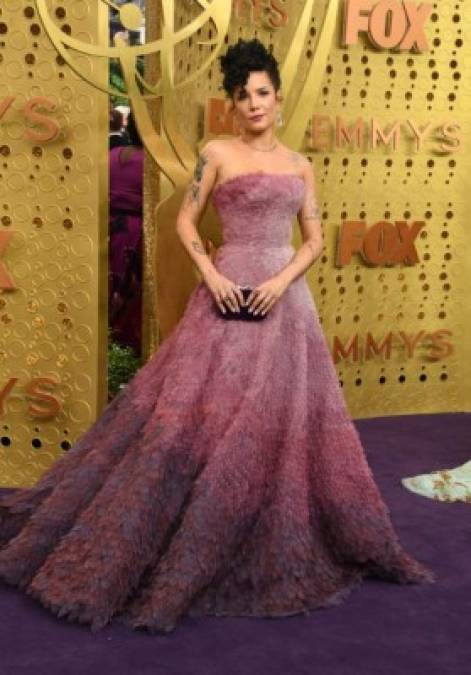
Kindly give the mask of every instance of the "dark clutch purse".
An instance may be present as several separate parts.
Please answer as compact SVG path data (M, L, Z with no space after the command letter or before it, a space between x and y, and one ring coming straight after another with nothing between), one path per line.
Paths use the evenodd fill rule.
M248 311L248 306L241 306L239 312L234 311L226 305L224 305L226 309L226 313L222 312L218 305L217 306L218 310L221 317L228 320L236 319L240 320L253 321L258 321L263 319L267 316L260 313L256 315ZM246 286L241 286L240 288L242 292L244 300L245 302L250 294L253 288Z

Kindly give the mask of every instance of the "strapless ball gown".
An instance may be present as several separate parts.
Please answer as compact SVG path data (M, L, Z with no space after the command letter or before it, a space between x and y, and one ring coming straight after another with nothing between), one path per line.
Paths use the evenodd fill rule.
M132 628L158 632L170 632L184 615L281 617L340 604L366 575L398 583L433 583L435 574L403 549L366 459L357 431L350 418L306 279L302 274L290 286L262 321L227 321L220 317L217 306L203 281L194 289L181 320L150 359L110 403L96 421L32 488L22 488L0 499L0 579L22 589L59 617L89 625L94 632L114 619ZM256 285L279 272L292 257L292 222L303 201L304 180L293 174L251 172L230 179L213 189L212 200L221 222L223 237L214 265L235 283Z

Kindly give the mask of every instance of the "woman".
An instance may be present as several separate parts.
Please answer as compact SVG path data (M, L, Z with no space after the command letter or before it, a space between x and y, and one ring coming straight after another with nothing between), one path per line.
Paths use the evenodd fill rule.
M274 128L280 105L278 64L259 41L238 41L221 59L225 89L232 98L241 133L237 139L211 141L204 147L178 216L177 227L181 241L203 275L177 327L67 455L58 461L34 487L2 501L0 578L21 587L59 616L90 624L95 631L116 616L127 625L155 632L170 632L183 614L198 615L280 617L338 604L368 575L400 583L433 583L434 573L408 554L400 544L345 405L315 307L303 274L321 252L322 238L310 163L275 139ZM224 240L212 264L195 227L210 194L222 221ZM290 246L292 217L297 214L305 243L296 251ZM241 286L253 287L245 302ZM245 313L254 320L236 320Z
M132 144L122 147L115 147L109 152L110 202L109 246L109 324L112 330L112 338L122 346L130 346L137 356L141 356L142 324L142 224L143 177L144 152L141 138L136 126L134 117L131 112L128 117L127 131Z

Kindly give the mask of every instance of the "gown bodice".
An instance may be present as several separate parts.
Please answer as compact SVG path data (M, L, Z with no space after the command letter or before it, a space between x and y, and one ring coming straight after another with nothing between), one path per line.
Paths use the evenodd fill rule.
M223 182L213 189L212 200L221 224L223 242L218 248L214 262L217 269L237 283L251 285L260 283L280 270L287 264L296 251L291 243L293 231L292 226L293 219L302 205L304 194L304 179L296 174L279 173L251 172L238 175Z
M263 246L289 246L292 238L292 221L302 204L304 193L304 182L302 177L295 174L279 173L250 172L235 176L218 185L213 191L213 203L221 219L223 239L223 244L259 244Z

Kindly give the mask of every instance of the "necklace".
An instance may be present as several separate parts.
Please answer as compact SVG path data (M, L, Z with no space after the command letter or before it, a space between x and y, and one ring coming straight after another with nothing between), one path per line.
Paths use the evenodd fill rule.
M257 151L268 152L272 151L273 150L277 147L278 143L276 139L273 145L269 148L258 148L248 143L242 139L240 139L240 140L251 148Z

